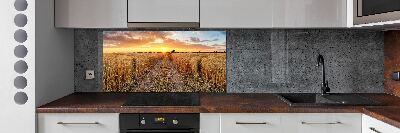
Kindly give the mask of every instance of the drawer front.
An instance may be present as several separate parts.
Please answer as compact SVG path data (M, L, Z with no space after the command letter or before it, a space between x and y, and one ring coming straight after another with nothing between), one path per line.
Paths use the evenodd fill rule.
M362 133L400 133L400 129L383 122L371 117L367 115L363 115L362 118Z
M221 133L265 133L269 132L274 133L279 133L280 131L279 127L280 121L280 115L278 114L274 114L254 113L225 113L221 114Z
M199 0L128 0L128 22L199 22Z
M119 133L119 117L118 113L38 113L38 132L41 133Z
M273 4L275 0L201 0L200 11L200 27L203 28L273 28L273 10L274 6Z
M282 114L282 123L281 127L284 133L361 133L361 114L357 113L295 113L291 114Z

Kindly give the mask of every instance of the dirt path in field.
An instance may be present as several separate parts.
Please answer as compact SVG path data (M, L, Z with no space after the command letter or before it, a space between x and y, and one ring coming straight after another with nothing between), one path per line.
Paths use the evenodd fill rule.
M178 71L176 67L171 60L166 57L165 57L161 59L160 59L148 73L139 81L137 85L134 89L137 91L148 92L181 92L189 88L184 82L184 76L181 75Z

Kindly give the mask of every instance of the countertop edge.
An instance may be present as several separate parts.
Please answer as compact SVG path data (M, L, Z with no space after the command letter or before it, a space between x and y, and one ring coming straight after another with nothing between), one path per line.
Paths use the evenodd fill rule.
M374 111L369 110L369 108L364 108L362 112L361 113L369 116L376 119L386 123L395 127L400 128L400 121L392 119L392 118L389 117L391 116L387 116Z

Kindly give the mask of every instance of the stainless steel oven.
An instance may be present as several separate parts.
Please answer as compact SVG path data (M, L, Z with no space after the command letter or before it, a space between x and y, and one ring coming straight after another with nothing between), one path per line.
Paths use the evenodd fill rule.
M120 133L199 133L199 127L200 123L199 114L120 114Z
M352 0L354 1L353 5L354 9L354 24L358 25L359 24L375 23L380 22L398 20L400 20L400 0Z

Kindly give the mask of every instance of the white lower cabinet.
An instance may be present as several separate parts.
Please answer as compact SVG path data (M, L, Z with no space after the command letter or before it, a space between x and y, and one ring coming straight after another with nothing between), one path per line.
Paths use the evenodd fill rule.
M361 133L361 113L231 113L209 114L205 113L200 115L201 119L200 132L203 133Z
M385 123L369 116L358 113L200 113L200 133L400 133L400 129ZM38 133L119 133L119 113L38 113Z
M400 133L400 129L383 122L371 117L366 115L362 115L362 133Z
M361 114L357 113L293 113L291 114L282 114L282 121L281 126L283 130L283 133L361 133Z
M38 133L119 133L119 113L38 113Z
M268 132L275 133L279 133L280 131L280 122L281 124L280 116L279 114L269 113L237 113L225 113L221 114L221 133L264 133Z
M200 116L200 133L220 133L220 113L201 113Z

